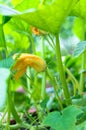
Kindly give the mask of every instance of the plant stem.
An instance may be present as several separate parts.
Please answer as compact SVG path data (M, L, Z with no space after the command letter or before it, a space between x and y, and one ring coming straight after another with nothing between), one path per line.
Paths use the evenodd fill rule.
M66 100L66 104L69 105L71 104L70 94L69 93L67 85L64 71L61 57L61 54L59 41L59 37L57 34L56 39L56 47L55 51L56 49L56 54L58 65L58 69L59 71L60 77L62 84L63 89L65 98Z
M46 90L46 74L47 73L43 72L42 80L42 84L41 93L41 98L44 99Z
M11 110L10 107L10 87L8 85L7 98L7 104L8 116L7 121L6 130L9 130L10 128L9 129L10 121Z
M49 37L52 42L52 43L55 48L54 37L52 37L49 33L48 35Z
M79 88L78 89L79 84L77 80L68 68L67 69L65 65L64 67L65 71L66 71L70 78L73 84L74 88L74 95L76 95L76 93Z
M0 127L2 124L2 122L7 112L7 106L4 112L0 121Z
M54 46L50 41L47 36L45 38L46 40L53 49L55 50L55 47Z
M27 129L31 129L32 126L28 124L24 123L20 124L12 125L8 126L10 127L10 130L16 130L22 128L20 127ZM45 127L41 125L40 125L37 127L41 129ZM36 126L33 126L33 130L35 130ZM3 124L3 128L4 127L7 125Z
M46 91L46 73L44 72L43 71L42 82L41 95L42 99L44 99ZM44 37L42 37L42 56L44 59L45 55L45 50L44 41Z
M31 90L31 84L34 84L35 83L36 84L37 81L37 76L35 76L36 75L36 71L34 70L34 83L33 83L33 81L29 78L29 76L32 77L32 72L31 69L28 69L26 73L26 76L27 76L27 87L28 87L28 90L30 93L32 90ZM36 46L35 45L34 39L33 37L32 34L29 34L29 33L27 35L30 42L30 53L33 53L34 55L36 55ZM30 80L28 80L28 77ZM30 75L28 76L28 75Z
M36 49L33 37L31 35L31 38L32 50L33 53L36 54Z
M61 110L63 109L62 101L61 100L58 94L57 89L58 89L56 84L54 78L50 72L48 68L46 72L50 79L54 88L54 91L56 95L56 97L60 106Z
M81 95L83 91L85 83L84 80L84 73L82 72L80 76L80 80L79 93ZM82 64L81 69L84 70L85 68L85 53L83 53L82 56Z
M84 75L83 71L80 76L80 80L79 91L80 96L81 95L83 91L85 83ZM82 58L82 62L81 69L84 70L85 68L85 53L83 51ZM83 40L85 40L86 39L85 34L85 23L83 18L82 20L82 24L83 36ZM85 49L86 51L86 48Z
M4 48L2 50L2 59L5 58L6 58L6 52L7 48L6 47L6 43L4 33L3 28L3 24L0 24L0 47Z
M0 47L2 47L6 49L5 36L4 35L3 28L3 24L0 24Z
M8 94L7 92L8 96L7 94L8 98L8 103L7 101L8 105L7 103L8 107L8 125L10 121L10 114L11 112L13 116L16 121L16 122L21 123L22 122L19 116L18 115L17 111L16 111L14 103L12 99L11 89L10 80L10 76L7 81L8 89ZM8 129L7 128L7 130L8 130Z

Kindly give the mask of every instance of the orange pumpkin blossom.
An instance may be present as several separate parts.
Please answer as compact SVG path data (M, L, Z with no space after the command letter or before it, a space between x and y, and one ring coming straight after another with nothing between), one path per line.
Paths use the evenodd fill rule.
M45 71L47 66L45 61L39 57L35 55L26 53L21 53L23 54L18 55L20 54L15 54L13 57L14 60L15 58L16 62L12 67L13 68L11 69L16 71L15 74L14 78L17 80L18 79L25 73L28 66L33 68L38 72Z

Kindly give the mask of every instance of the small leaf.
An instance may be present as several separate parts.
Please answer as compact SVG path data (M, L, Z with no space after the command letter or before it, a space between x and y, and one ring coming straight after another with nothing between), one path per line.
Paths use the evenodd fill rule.
M58 126L58 123L60 126L60 120L61 116L59 112L55 111L56 112L52 112L46 117L45 118L43 122L43 125L47 126L51 126L50 127L55 129L56 130ZM63 130L63 129L64 128L60 129Z
M78 43L74 52L74 56L77 57L81 55L85 50L86 46L86 41L82 41Z
M82 112L80 109L74 106L70 106L66 108L62 111L62 116L58 111L52 112L49 114L47 114L49 115L45 117L43 121L43 125L46 126L48 126L56 130L75 130L75 126L76 116Z
M0 60L0 68L3 68L1 67L6 68L10 68L13 63L14 60L10 57L2 60Z
M74 106L71 106L67 107L67 108L63 110L62 120L63 124L64 127L65 125L65 129L68 130L75 130L74 127L75 129L75 125L77 114L78 116L81 112L82 113L81 109L78 108ZM63 130L64 130L64 129L63 128Z

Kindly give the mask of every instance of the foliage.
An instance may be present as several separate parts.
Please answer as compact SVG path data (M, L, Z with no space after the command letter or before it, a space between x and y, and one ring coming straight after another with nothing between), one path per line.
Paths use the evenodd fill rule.
M63 21L66 17L70 11L69 9L68 11L70 3L72 5L71 8L73 7L76 0L68 0L70 1L65 0L65 2L64 4L62 0L60 1L56 1L48 5L48 4L41 5L37 8L35 8L32 6L28 7L28 8L28 9L28 10L21 13L17 12L17 11L7 7L3 6L1 6L1 14L7 15L10 16L8 15L13 15L15 16L17 14L21 14L19 15L20 17L20 18L24 20L30 24L37 27L38 28L39 28L46 31L54 34L58 32L63 22ZM31 5L32 1L28 1L27 5ZM23 5L21 2L20 7L19 7L19 4L18 7L19 8L21 8L22 9L21 5ZM59 14L55 12L60 12L60 14ZM38 3L38 1L37 1L34 3ZM51 15L48 14L52 13L51 14ZM33 9L29 9L30 8L31 8Z
M86 51L86 1L84 0L35 0L16 0L9 1L1 0L0 3L0 84L0 110L2 115L4 115L0 117L0 129L10 130L13 129L25 129L36 130L34 129L43 130L47 129L54 130L86 130L86 110L85 106L86 98ZM11 121L15 122L13 126ZM14 68L14 70L11 69Z
M86 41L81 41L83 42L78 43L74 53L74 56L78 56L77 57L81 55L83 53L84 53L86 46Z
M77 108L73 106L70 106L68 107L62 111L62 115L58 112L54 111L54 112L49 113L49 115L48 115L44 118L43 125L48 126L49 126L54 129L57 130L61 129L62 130L66 129L69 130L75 130L75 125L74 125L76 121L76 116L81 113L80 109ZM69 112L69 116L68 114Z

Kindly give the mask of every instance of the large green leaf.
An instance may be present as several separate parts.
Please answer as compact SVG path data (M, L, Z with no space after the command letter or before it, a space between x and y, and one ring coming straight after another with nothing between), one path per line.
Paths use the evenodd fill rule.
M77 0L77 2L72 11L71 10L71 14L79 17L84 18L86 19L86 0Z
M29 25L25 22L18 18L16 19L17 18L12 18L9 22L4 25L4 31L6 38L5 39L7 43L7 47L9 47L6 49L11 50L17 50L18 48L18 51L23 50L29 48L30 42L29 38L30 34L29 31L30 33L29 29ZM22 41L21 39L22 37Z
M23 0L11 0L13 6L14 5L15 6L21 2Z
M79 56L85 51L86 51L86 41L82 41L78 43L74 52L74 56L78 57Z
M7 92L7 85L6 81L10 74L10 71L8 69L4 68L0 68L0 109L2 109L4 104L5 104Z
M72 6L73 7L76 0L55 0L54 2L48 5L43 6L39 7L36 11L28 12L29 11L28 9L25 13L24 11L20 17L27 22L32 25L38 28L43 30L54 34L58 33L58 30L59 32L61 26L65 19L68 15L71 10Z
M15 8L16 9L19 11L23 11L27 9L33 8L37 8L39 3L40 3L40 0L24 0L18 4ZM53 0L51 0L51 1L52 1Z
M62 111L62 115L58 112L57 111L49 113L49 115L44 118L43 123L44 126L49 126L54 129L57 130L75 130L75 128L76 116L82 112L80 109L74 106L70 106L66 108Z
M0 12L0 14L6 15L10 16L8 15L18 16L22 19L26 21L28 23L38 28L43 30L54 34L58 33L59 29L60 31L61 26L63 23L65 19L68 15L70 12L76 1L77 0L54 0L54 2L50 2L49 4L41 5L40 7L40 2L38 8L36 8L37 4L38 4L38 0L35 1L37 2L35 6L34 7L34 3L32 7L32 3L31 0L30 0L27 2L28 1L24 1L28 3L27 4L31 3L28 10L21 12L21 13L17 11L7 7L1 6L0 7L1 7ZM22 2L18 7L18 11L19 9L20 7L21 9L22 4L21 6ZM23 4L24 6L24 3ZM17 18L16 19L17 21Z

